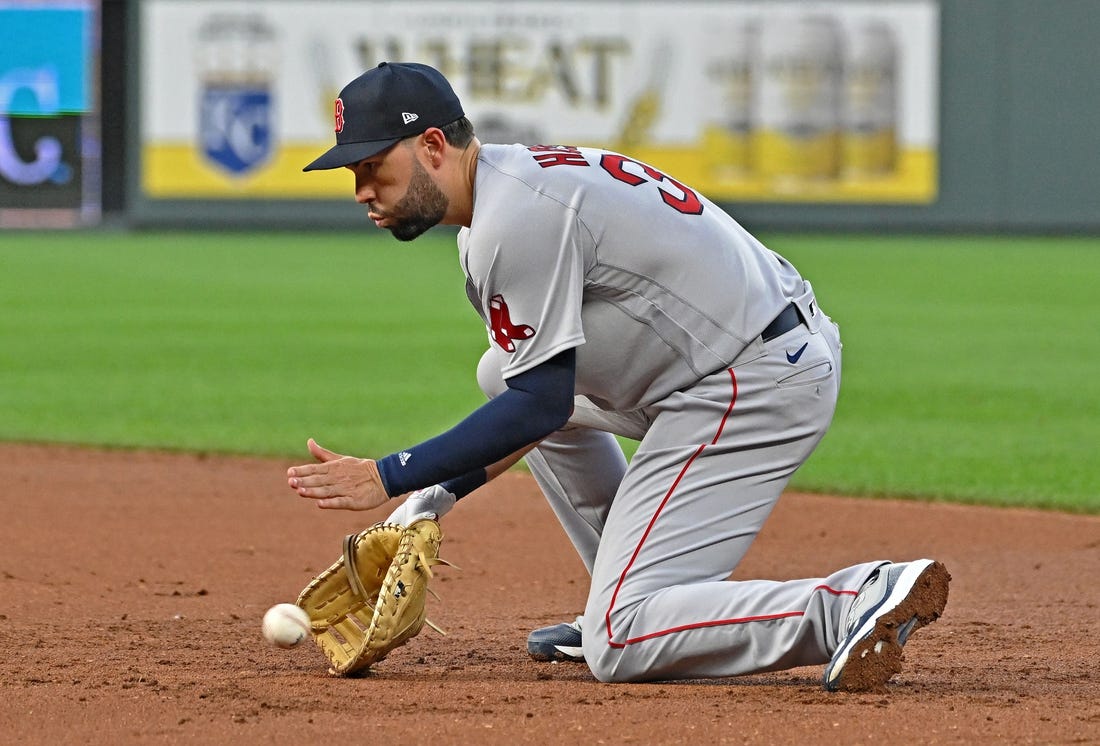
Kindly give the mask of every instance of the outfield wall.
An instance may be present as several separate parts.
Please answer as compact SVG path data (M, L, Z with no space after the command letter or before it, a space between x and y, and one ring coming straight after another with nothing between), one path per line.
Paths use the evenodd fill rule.
M579 40L591 54L588 62L627 61L617 79L610 63L604 73L607 95L571 88L590 108L560 122L551 139L627 149L705 190L747 225L757 229L1036 231L1094 232L1100 228L1100 138L1091 124L1100 112L1100 79L1091 73L1095 44L1090 33L1100 9L1094 0L943 0L689 3L660 16L651 4L565 1L575 26L556 29L546 3L455 3L453 7L479 10L464 21L431 31L428 22L452 3L372 3L373 35L342 29L327 36L330 74L341 81L386 52L383 44L427 55L485 34L480 20L493 17L512 31L525 19L513 9L532 8L533 28L518 31L526 42L546 48L561 36L603 26L608 32ZM363 3L229 0L146 0L120 16L117 7L105 11L104 91L126 63L124 100L104 101L104 122L126 121L121 131L104 130L105 208L137 225L333 226L362 227L365 219L336 175L296 174L291 164L325 145L330 133L312 105L294 101L294 96L333 97L319 84L320 62L312 73L293 56L306 44L318 55L317 33L306 32L326 15L342 15L354 29ZM736 162L738 143L727 136L717 141L705 125L709 100L729 93L713 89L713 71L732 62L715 58L713 37L702 38L720 19L768 24L773 15L806 7L832 16L834 24L855 28L869 15L885 22L908 49L899 58L899 103L891 169L873 177L854 175L844 163L804 149L794 162L832 170L809 186L777 187L772 174L718 174L715 157ZM250 18L253 51L271 77L281 61L289 72L274 78L283 89L254 88L233 99L232 79L195 55L193 49L217 42L224 26L209 19L223 13ZM295 137L274 146L262 136L246 143L259 168L208 133L199 138L188 124L208 116L194 111L235 105L250 116L269 104L268 97L281 96L283 111L268 129ZM673 98L647 140L622 143L609 136L644 101L646 89L661 79ZM497 91L498 112L523 123L553 120L562 100L524 98L512 90ZM460 78L456 84L469 109L478 109L477 90ZM156 79L187 74L196 86L156 85ZM641 61L675 54L679 63L664 70ZM772 138L767 164L792 155L778 151ZM204 89L199 78L212 74L223 76ZM863 148L863 163L882 152ZM629 49L643 50L635 61L625 59ZM125 45L111 47L120 32Z

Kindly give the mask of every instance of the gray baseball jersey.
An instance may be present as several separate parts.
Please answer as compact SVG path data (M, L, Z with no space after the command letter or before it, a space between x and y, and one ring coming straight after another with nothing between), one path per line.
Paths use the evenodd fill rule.
M693 190L643 164L612 153L587 149L484 145L478 161L473 224L460 232L459 243L471 301L499 336L503 329L490 323L495 303L507 308L511 322L533 328L533 337L517 345L504 371L505 377L520 373L568 348L577 347L577 391L616 409L633 409L657 401L731 362L803 288L803 280L789 263L763 246L727 215Z
M729 576L752 542L792 474L808 457L831 423L841 376L839 330L818 308L811 288L790 263L761 244L718 207L666 174L625 156L596 149L484 145L478 158L473 221L458 237L470 300L485 320L491 345L479 364L478 381L489 397L501 393L505 380L573 347L577 350L576 405L569 425L548 437L527 457L527 463L593 578L584 616L584 657L598 679L623 681L733 675L826 662L844 635L844 619L858 590L880 561L843 568L826 577L784 581L728 581ZM642 441L628 465L614 433ZM796 322L776 329L772 322L793 303Z

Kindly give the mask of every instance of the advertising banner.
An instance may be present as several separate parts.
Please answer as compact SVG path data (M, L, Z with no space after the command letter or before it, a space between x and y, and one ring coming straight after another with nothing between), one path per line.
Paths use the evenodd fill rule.
M99 156L94 77L96 66L96 22L98 3L63 0L47 3L0 1L0 226L63 226L89 223L98 218L100 192L95 165Z
M937 0L773 2L446 2L398 2L199 0L148 0L141 5L141 185L152 198L216 197L347 198L352 184L343 172L302 175L301 168L333 142L333 102L341 86L381 61L419 61L438 67L449 77L482 141L607 147L641 159L720 200L894 203L934 202L937 191L939 5Z

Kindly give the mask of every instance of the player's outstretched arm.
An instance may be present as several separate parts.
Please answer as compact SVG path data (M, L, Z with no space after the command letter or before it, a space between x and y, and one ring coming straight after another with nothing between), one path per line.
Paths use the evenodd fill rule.
M318 507L326 509L367 510L379 506L389 499L385 492L374 461L338 454L309 439L308 444L309 450L320 463L293 467L288 470L288 485L303 497L315 500ZM456 500L464 496L465 492L456 495L453 487L437 485L412 493L403 505L394 512L387 521L407 525L417 518L433 514L438 519L452 508ZM538 444L532 444L485 468L485 478L477 486L488 482L507 471Z
M337 454L309 440L309 449L319 463L293 467L288 470L288 483L300 496L317 500L318 507L356 510L366 510L382 505L392 496L408 493L440 483L459 498L489 480L504 471L536 443L565 424L573 410L575 367L575 350L569 349L508 380L506 390L477 409L453 428L427 441L376 461ZM447 483L460 484L461 490L452 489Z

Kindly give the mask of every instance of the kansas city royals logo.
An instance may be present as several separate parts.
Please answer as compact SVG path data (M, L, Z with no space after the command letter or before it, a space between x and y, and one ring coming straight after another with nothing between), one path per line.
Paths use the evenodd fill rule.
M271 121L271 96L266 87L208 85L203 91L200 130L204 154L217 165L234 174L243 174L265 161L271 153L272 140Z
M491 333L494 341L505 351L511 353L515 351L515 346L513 340L524 340L533 337L536 329L528 325L522 324L518 325L511 322L509 309L502 295L498 294L490 297L489 310Z
M233 175L243 175L270 158L273 148L273 98L271 89L277 52L273 30L260 14L226 15L218 14L207 19L200 28L197 40L201 61L199 73L202 84L199 117L199 147L203 155L216 166Z

